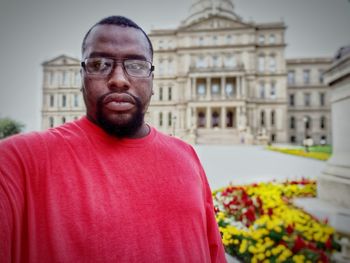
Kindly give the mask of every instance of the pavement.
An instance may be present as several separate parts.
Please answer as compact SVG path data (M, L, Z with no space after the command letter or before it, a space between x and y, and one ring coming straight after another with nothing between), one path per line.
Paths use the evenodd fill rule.
M227 186L230 182L234 184L247 184L257 182L270 181L275 180L279 181L299 179L303 177L311 179L316 179L321 173L326 166L326 162L322 161L265 150L263 146L241 145L230 146L220 145L196 145L195 149L199 157L206 172L207 177L212 190Z

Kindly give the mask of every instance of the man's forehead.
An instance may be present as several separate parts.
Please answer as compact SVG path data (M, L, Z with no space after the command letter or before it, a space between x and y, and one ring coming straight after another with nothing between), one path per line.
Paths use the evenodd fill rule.
M86 51L93 49L98 46L106 46L127 49L136 48L138 52L143 52L143 55L149 57L150 55L150 48L147 40L141 30L131 27L127 27L115 25L96 25L91 31L86 40L85 47L86 45Z

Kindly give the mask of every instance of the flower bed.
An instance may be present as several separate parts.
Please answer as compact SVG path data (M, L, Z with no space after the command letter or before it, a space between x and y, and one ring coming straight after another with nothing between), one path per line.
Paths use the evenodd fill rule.
M299 181L291 181L283 183L262 183L243 186L229 186L213 193L217 220L226 252L245 262L329 262L331 254L341 248L334 238L335 230L325 222L321 222L291 204L291 198L316 196L316 182L304 179Z
M270 146L266 149L279 152L287 154L297 155L298 156L316 159L325 161L329 159L331 155L331 153L329 152L315 151L311 151L307 152L303 149L284 148Z

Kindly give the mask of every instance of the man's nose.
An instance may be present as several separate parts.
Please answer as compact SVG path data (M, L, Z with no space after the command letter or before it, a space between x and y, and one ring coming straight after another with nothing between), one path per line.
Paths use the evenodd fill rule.
M124 90L129 88L130 84L128 78L125 71L124 72L123 66L121 63L117 63L111 73L108 82L108 88L111 90L121 89Z

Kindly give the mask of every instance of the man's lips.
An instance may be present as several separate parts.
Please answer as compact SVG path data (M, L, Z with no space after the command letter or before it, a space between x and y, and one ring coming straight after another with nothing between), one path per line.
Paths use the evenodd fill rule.
M116 93L112 93L114 94L109 95L103 100L103 104L104 104L106 108L112 111L127 111L131 109L135 106L135 102L132 96L129 95L124 93L122 94Z

